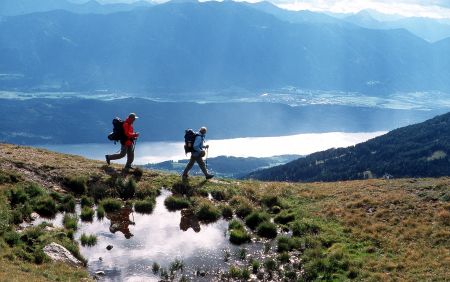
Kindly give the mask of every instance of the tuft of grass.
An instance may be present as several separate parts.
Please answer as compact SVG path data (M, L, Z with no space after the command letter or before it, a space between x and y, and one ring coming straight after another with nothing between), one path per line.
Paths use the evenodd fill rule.
M237 216L241 218L245 218L247 216L253 211L253 206L252 208L251 204L247 203L244 202L244 203L239 204L236 208L235 212Z
M75 208L76 204L75 199L72 195L66 195L64 196L63 196L60 202L59 210L66 212L72 213L75 212Z
M247 226L253 230L260 224L265 221L268 221L270 218L266 213L258 211L253 211L252 213L245 217L245 222Z
M313 220L309 219L302 219L294 222L293 221L292 228L293 236L302 236L308 234L316 234L320 232L320 228Z
M229 199L229 195L226 191L217 189L215 189L210 192L213 199L217 201L224 201Z
M94 210L90 207L84 206L86 207L83 207L81 212L80 217L82 221L92 221L94 216Z
M179 270L183 271L184 267L184 262L178 259L175 259L170 265L169 270L172 274L173 273Z
M41 186L35 183L30 183L24 187L25 192L31 199L34 198L45 195L46 194L45 189Z
M271 208L275 206L281 206L281 202L279 197L274 195L266 195L261 199L261 203L266 206L266 207Z
M155 261L152 265L152 271L154 274L158 273L160 269L160 265L156 262Z
M302 241L300 238L294 237L290 238L285 236L279 236L277 242L277 250L279 253L288 252L294 249L300 249L301 245L302 245Z
M101 200L99 204L100 205L103 207L106 212L112 212L120 210L122 207L122 201L118 199L111 198L108 198Z
M232 218L233 216L233 211L231 207L227 205L222 205L220 206L222 217L226 219L227 219L227 220Z
M291 212L284 211L274 217L274 222L280 224L287 224L295 220L296 216L295 217L295 213Z
M63 224L65 228L75 230L78 228L78 219L77 215L73 214L73 215L66 213L63 218Z
M82 208L85 207L93 207L94 205L94 199L90 197L83 195L85 196L82 196L80 203Z
M189 200L183 197L174 196L170 196L165 199L164 203L166 207L169 211L173 211L182 209L187 208L191 206L191 204Z
M275 271L277 268L277 264L275 260L271 259L268 259L264 261L264 265L265 269L269 272Z
M253 259L251 262L252 272L253 274L257 274L260 267L260 265L259 261Z
M56 203L54 199L47 195L48 196L41 196L35 200L34 209L38 214L44 217L54 217L58 211Z
M203 201L196 207L195 212L195 214L199 221L208 222L213 222L219 219L221 215L221 211L210 202L208 201Z
M77 194L83 194L86 192L88 179L86 176L69 176L64 179L63 184L73 192Z
M20 234L15 231L9 231L4 234L3 238L7 244L11 247L18 245L20 242Z
M99 205L99 207L98 205L96 210L97 214L97 218L99 219L103 219L105 215L105 211L103 207L104 206Z
M232 229L230 233L230 235L229 239L231 243L238 245L250 242L251 240L251 238L247 231L243 229Z
M228 230L238 229L243 230L245 229L244 226L240 220L234 219L229 222Z
M84 233L83 233L80 238L81 244L83 246L88 246L88 247L96 245L97 241L97 237L95 235L91 234L92 235L87 235Z
M148 197L143 200L139 200L135 201L134 206L135 211L139 213L148 214L152 213L156 203L155 198L152 198Z
M127 199L131 199L135 194L137 189L137 185L134 179L132 178L130 178L125 182L124 183L122 179L118 179L117 182L117 189L119 194L121 198L127 200Z
M277 229L275 224L266 221L259 224L256 230L257 234L262 237L270 239L275 238L277 235Z

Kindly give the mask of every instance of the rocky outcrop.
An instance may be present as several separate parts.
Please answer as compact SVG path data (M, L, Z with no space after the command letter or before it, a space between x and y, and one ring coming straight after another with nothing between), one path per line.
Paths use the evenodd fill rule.
M52 243L44 247L44 251L46 255L50 257L53 261L66 263L76 267L82 267L83 263L72 255L66 248L56 243L52 242Z

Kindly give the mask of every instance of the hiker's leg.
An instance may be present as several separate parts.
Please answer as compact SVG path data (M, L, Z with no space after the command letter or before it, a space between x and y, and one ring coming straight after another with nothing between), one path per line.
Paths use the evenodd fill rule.
M202 156L201 158L200 156L196 158L196 160L200 168L204 174L205 176L209 175L204 161L203 162Z
M123 158L127 153L127 147L123 145L122 144L120 153L116 154L108 155L108 159L110 160L114 160Z
M126 167L131 167L132 162L134 161L134 146L129 146L131 147L127 147L127 162L125 166Z
M195 162L195 159L192 155L183 173L183 176L187 177L190 170L193 166Z

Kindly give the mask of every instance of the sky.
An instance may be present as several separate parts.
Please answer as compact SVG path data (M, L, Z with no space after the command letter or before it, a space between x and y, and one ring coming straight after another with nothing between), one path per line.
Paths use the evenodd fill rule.
M324 12L343 13L356 13L364 9L372 9L387 14L395 14L409 17L414 16L418 17L441 18L450 19L450 0L399 0L395 1L391 0L267 0L282 8L292 10L307 10ZM96 0L102 3L131 3L139 0ZM79 3L86 2L89 0L70 0ZM154 0L153 2L161 3L167 0ZM257 2L261 0L244 0L248 2ZM152 2L151 0L143 0L145 1Z

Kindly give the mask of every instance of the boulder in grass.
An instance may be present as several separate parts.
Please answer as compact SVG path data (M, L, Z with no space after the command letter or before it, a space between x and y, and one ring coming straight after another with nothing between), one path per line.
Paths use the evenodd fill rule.
M83 263L72 255L66 248L56 243L52 242L52 243L44 247L43 252L54 261L57 262L63 262L76 267L82 267Z

